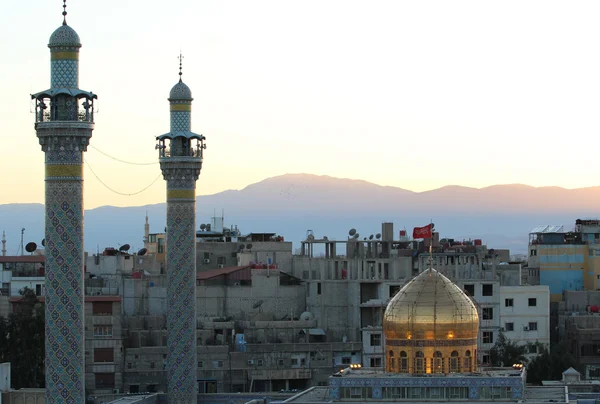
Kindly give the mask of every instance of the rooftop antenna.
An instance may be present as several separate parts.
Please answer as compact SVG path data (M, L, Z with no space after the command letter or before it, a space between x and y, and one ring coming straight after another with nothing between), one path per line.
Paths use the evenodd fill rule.
M66 0L63 0L63 13L62 11L63 19L63 25L67 25L66 18L67 13L66 10Z
M179 76L180 76L179 81L181 84L182 80L182 63L183 57L182 53L180 48L180 54L178 58L179 60Z

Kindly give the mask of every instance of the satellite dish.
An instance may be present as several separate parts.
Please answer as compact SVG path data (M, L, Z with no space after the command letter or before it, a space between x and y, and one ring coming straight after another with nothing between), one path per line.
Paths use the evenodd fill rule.
M367 241L367 237L364 237L364 241Z
M119 247L119 251L124 252L128 251L131 248L129 244L125 244Z
M377 233L375 237L377 238L375 239L380 239L381 238L381 234L379 233Z
M310 321L314 319L314 317L313 313L309 312L303 312L300 316L300 320L303 321Z
M246 247L246 249L251 249L252 248L252 244L247 244Z
M211 231L211 226L210 224L206 224L206 228L205 226L206 231Z
M257 301L253 304L252 308L255 309L259 307L263 304L263 300L259 300Z
M147 249L145 248L143 248L139 250L137 254L138 256L142 256L146 254L147 253Z
M355 233L353 237L355 238L353 239L358 239L359 237L359 233Z
M41 241L41 244L44 248L46 246L46 242L45 238Z
M352 228L351 230L350 228L349 234L350 236L354 236L356 233L356 229Z
M369 240L371 240L375 237L374 236L372 233L369 237Z
M240 244L238 248L241 252L245 247L244 244Z
M205 225L204 223L200 225L200 229L203 231L204 231L206 227L206 223Z
M25 249L26 251L30 253L34 252L37 248L37 244L34 242L30 242L26 244Z

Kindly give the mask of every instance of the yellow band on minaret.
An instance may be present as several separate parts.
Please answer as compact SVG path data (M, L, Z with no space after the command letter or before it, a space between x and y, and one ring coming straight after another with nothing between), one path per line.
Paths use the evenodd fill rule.
M195 199L195 190L167 190L167 199Z
M79 58L79 52L65 51L59 51L57 52L51 52L51 60L78 60Z
M82 177L83 173L83 165L46 165L45 174L46 177Z
M191 112L191 104L171 104L170 107L170 111L180 111Z

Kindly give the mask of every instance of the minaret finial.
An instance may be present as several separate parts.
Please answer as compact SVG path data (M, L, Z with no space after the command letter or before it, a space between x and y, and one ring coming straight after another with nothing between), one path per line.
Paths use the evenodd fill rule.
M179 82L182 82L182 62L183 56L180 49L180 54L178 58L179 60L179 75L180 77Z
M63 25L67 25L66 20L66 14L67 16L66 7L66 0L63 0L63 13L62 11L63 19Z

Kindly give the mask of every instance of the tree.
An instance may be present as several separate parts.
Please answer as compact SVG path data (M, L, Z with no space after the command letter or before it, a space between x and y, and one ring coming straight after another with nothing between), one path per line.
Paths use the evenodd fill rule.
M505 366L507 367L517 363L527 363L527 359L525 355L527 348L525 345L519 345L507 338L501 331L494 346L490 350L490 361L492 366Z
M16 304L14 312L9 315L7 319L0 317L0 361L11 363L11 382L13 388L27 388L44 387L45 323L44 308L37 298L34 291L25 287L20 293L22 297Z
M553 346L551 350L544 348L540 355L534 358L527 367L527 383L540 384L542 380L558 380L562 379L562 372L571 367L579 369L580 365L575 357L569 352L567 343L564 341Z

